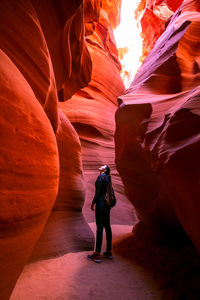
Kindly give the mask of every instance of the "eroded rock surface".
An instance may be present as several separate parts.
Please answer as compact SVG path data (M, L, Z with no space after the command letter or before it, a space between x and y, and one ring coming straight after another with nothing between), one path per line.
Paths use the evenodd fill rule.
M157 40L162 34L165 30L170 20L174 13L180 6L183 0L141 0L136 11L136 17L141 27L141 33L143 40L143 53L141 57L142 61L150 53L154 46Z
M38 16L42 30L46 40L51 57L52 62L55 75L59 99L60 101L64 101L63 94L65 94L65 100L73 95L76 91L85 86L90 81L92 68L91 61L85 40L84 13L84 7L83 0L73 1L62 1L60 0L56 2L52 0L48 1L44 1L30 0Z
M43 243L39 242L34 251L34 258L58 254L64 251L72 250L93 246L93 236L81 213L84 197L84 188L82 176L81 150L78 136L66 116L58 110L58 99L63 100L63 93L69 97L77 90L86 85L90 79L91 71L91 61L84 37L83 1L68 2L58 1L39 2L34 0L6 1L2 0L0 4L0 13L1 21L0 26L1 70L0 74L1 78L1 176L0 183L1 187L2 201L0 217L1 229L1 255L0 260L2 272L0 280L1 284L0 299L8 299L15 283L19 275L31 254L33 249L43 230L48 217L54 204L53 212L49 219L53 221L48 223L44 230L49 234L41 236ZM73 244L73 234L80 230L82 228L82 237L77 244ZM70 174L69 181L64 177ZM83 241L83 234L88 237ZM68 230L71 234L65 235ZM49 249L46 253L44 249Z
M1 234L0 238L1 252L0 298L7 300L19 275L31 254L33 259L45 258L69 252L89 249L93 247L93 237L81 211L85 197L84 215L89 222L94 221L94 214L89 210L94 193L94 183L98 174L98 167L104 163L110 166L118 203L112 212L112 224L134 224L136 220L132 206L127 200L120 177L115 167L115 152L114 135L116 125L116 164L124 183L127 195L136 208L140 219L145 225L143 231L147 228L154 234L169 235L175 231L175 237L184 229L200 251L199 232L200 228L199 217L199 131L200 127L199 108L199 46L200 10L198 1L184 1L180 8L181 0L173 1L141 1L139 14L144 34L144 56L148 55L134 81L125 95L125 89L119 73L121 68L112 29L119 23L121 1L100 0L70 1L2 0L0 4L1 90L1 165L1 176L0 181L2 200L0 212ZM117 96L121 105L116 114L117 126L114 117L118 107Z
M53 129L42 107L37 100L31 88L21 73L4 52L0 51L0 83L1 87L0 102L0 109L1 113L0 124L1 130L0 137L1 141L0 152L0 164L1 168L0 179L0 192L1 196L0 219L0 247L1 251L0 258L1 267L0 292L0 299L8 299L15 283L32 251L33 247L41 234L55 200L58 189L59 167L58 153L56 141Z
M62 255L69 252L73 252L83 250L90 250L93 248L94 240L92 233L82 214L82 208L85 197L85 187L82 170L81 151L80 141L76 132L70 122L61 110L59 110L59 120L56 136L59 154L60 175L59 178L59 188L56 200L44 230L37 244L36 245L31 257L31 261Z
M99 173L98 168L103 164L108 164L111 169L113 183L118 201L118 206L112 210L112 222L116 224L133 224L136 220L132 207L127 200L124 191L122 183L115 166L114 134L115 128L115 124L114 115L117 108L117 97L125 92L125 88L119 73L121 66L118 59L118 55L111 24L114 26L119 22L119 15L115 13L115 17L111 12L113 11L113 6L120 7L121 0L114 3L110 1L103 1L98 22L96 22L96 13L92 14L94 25L94 30L86 36L87 45L92 61L92 69L91 80L87 86L76 93L70 99L63 103L58 103L71 122L78 133L81 141L84 176L86 187L86 202L84 208L84 213L88 222L94 221L94 213L90 211L90 207L94 194L94 183ZM90 22L90 27L92 22L92 16Z
M116 114L117 129L116 134L116 161L118 170L122 177L128 195L138 211L138 215L145 225L146 229L163 237L175 235L176 240L181 233L180 223L197 248L200 252L200 242L199 238L200 224L199 214L200 208L199 201L200 197L199 180L199 161L198 154L200 150L200 139L199 134L200 130L199 87L199 40L200 17L198 1L184 1L181 7L174 15L166 30L158 40L150 54L148 55L126 94L119 99L121 105Z

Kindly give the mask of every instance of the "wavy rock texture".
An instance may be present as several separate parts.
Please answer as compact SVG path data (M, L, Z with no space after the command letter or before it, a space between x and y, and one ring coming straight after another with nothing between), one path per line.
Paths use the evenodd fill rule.
M109 14L109 6L114 4L103 0L103 3L98 23L94 20L94 26L95 30L87 37L87 44L92 61L92 71L91 80L87 86L76 93L67 101L63 103L59 103L59 105L74 126L79 135L81 141L83 160L84 177L86 185L86 199L83 211L88 222L94 221L94 214L90 211L90 207L94 194L94 183L99 173L97 168L103 164L108 164L111 168L111 172L113 180L113 184L117 194L118 202L118 208L112 210L112 222L116 224L125 224L136 221L133 217L133 211L132 207L128 202L124 194L123 186L120 178L116 170L115 165L114 137L115 125L114 115L117 108L117 97L125 92L124 85L120 77L119 71L121 67L118 59L118 55L109 18L113 18L113 14ZM114 3L120 7L120 1ZM112 20L115 25L119 20ZM121 211L119 209L120 205Z
M0 296L1 299L8 299L14 285L43 229L55 200L58 188L59 164L57 146L55 136L51 125L43 109L35 97L34 93L21 73L7 56L1 50L0 55L0 68L1 102L0 100L1 112L0 124L1 130L0 137L1 141L0 152L0 164L1 168L0 179L0 192L1 196L0 219L0 247L1 251L0 258L1 265Z
M0 30L0 47L9 57L17 67L26 79L33 90L35 96L43 107L47 115L50 120L55 131L56 131L58 122L57 105L57 96L55 80L50 56L42 30L38 18L34 9L28 0L22 1L24 0L16 1L12 0L8 1L4 0L0 4L0 15L1 19ZM17 35L16 32L16 28L18 28Z
M64 92L67 97L86 84L90 80L91 66L91 60L84 38L83 1L69 2L57 1L55 6L54 1L43 2L25 0L15 1L4 1L0 1L0 47L2 51L0 63L1 63L1 142L1 187L2 201L0 217L1 227L1 254L0 259L2 272L0 280L1 284L0 299L8 299L13 287L31 252L41 234L50 212L54 203L53 212L42 236L34 251L33 259L44 257L61 253L82 248L93 247L93 236L81 213L84 197L80 144L78 136L68 120L58 109L58 96L62 101ZM74 234L82 228L82 236L77 244L73 244ZM82 241L86 234L88 239ZM70 158L74 158L73 164Z
M65 94L65 100L73 95L76 91L85 86L86 86L91 77L91 70L92 68L90 56L86 45L85 38L84 18L83 10L84 12L83 0L73 1L64 1L60 0L56 2L52 0L48 1L44 1L30 0L37 13L51 56L56 79L57 88L60 101L63 101L63 94Z
M140 217L145 226L151 233L160 234L165 238L174 234L177 240L180 233L180 224L200 252L200 241L199 236L200 226L199 211L200 213L199 164L200 138L200 113L199 98L200 94L199 81L199 48L200 10L198 1L184 1L181 7L174 15L166 30L157 41L154 48L145 60L135 79L128 90L126 95L120 97L121 105L116 114L116 158L117 168L123 180L128 196L137 209Z
M67 118L61 110L59 110L59 124L56 136L59 154L60 168L60 175L58 195L44 230L34 250L30 259L32 261L38 260L65 254L65 253L83 250L89 250L93 249L94 241L93 235L83 216L82 211L85 195L85 189L82 172L81 149L80 141L75 130Z
M82 173L81 150L79 138L73 127L64 114L59 110L58 125L56 136L59 150L60 168L60 175L59 190L55 205L46 225L44 232L34 250L31 260L46 258L71 251L83 250L87 250L93 247L94 240L93 235L81 212L84 201L85 190ZM64 3L62 0L56 4L52 1L45 2L31 1L37 13L45 36L52 60L54 69L59 99L61 101L68 99L76 90L86 85L91 76L91 60L84 37L83 2L81 1Z
M154 46L157 40L162 34L165 30L173 14L179 7L184 0L141 0L136 11L136 17L141 27L141 35L143 39L143 52L141 58L142 62L146 56L150 53Z

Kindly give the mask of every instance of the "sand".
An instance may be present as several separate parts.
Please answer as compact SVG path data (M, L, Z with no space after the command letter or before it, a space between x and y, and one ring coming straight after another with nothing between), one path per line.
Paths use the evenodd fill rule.
M102 260L102 263L98 264L87 259L88 252L83 252L69 253L60 257L36 262L26 266L18 281L12 294L10 300L37 300L41 299L46 300L98 300L102 299L109 300L142 300L161 299L161 293L155 282L152 278L151 274L146 271L139 265L124 258L116 252L114 247L113 251L114 255L114 260ZM116 241L132 231L132 226L126 225L112 225L113 235L113 244L115 245ZM95 231L95 223L89 223L93 231ZM105 241L104 239L102 252L105 248Z

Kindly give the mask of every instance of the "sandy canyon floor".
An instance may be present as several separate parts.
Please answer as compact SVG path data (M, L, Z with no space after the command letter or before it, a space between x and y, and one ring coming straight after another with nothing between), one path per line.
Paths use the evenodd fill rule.
M98 300L102 299L109 300L141 300L162 299L161 292L152 278L151 274L146 271L140 266L132 261L131 262L118 253L115 244L119 240L132 232L132 226L126 225L112 225L113 235L113 248L114 260L102 260L102 264L98 264L87 259L88 252L83 252L69 253L63 256L51 259L39 261L35 263L28 264L21 275L11 296L10 300L86 300ZM95 233L95 223L89 223L91 228ZM103 251L105 248L105 238L103 244Z

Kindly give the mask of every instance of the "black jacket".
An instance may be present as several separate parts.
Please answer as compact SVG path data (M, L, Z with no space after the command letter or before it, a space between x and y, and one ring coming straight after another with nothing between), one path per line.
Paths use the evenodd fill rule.
M99 202L103 200L104 202L107 190L108 183L108 179L105 173L101 173L98 177L95 183L95 195L92 202L94 204Z

